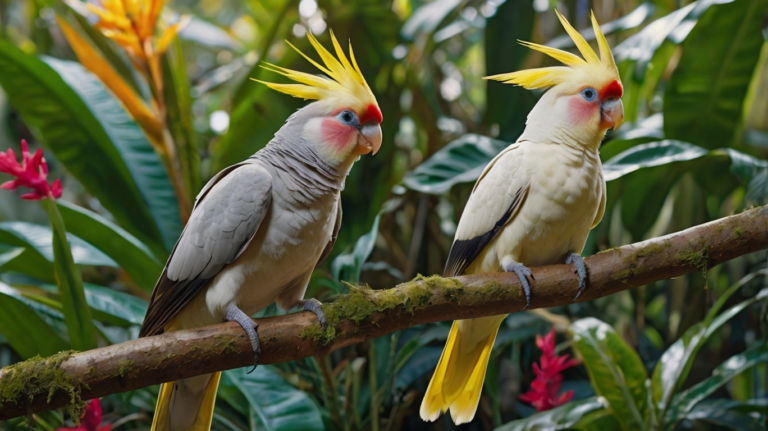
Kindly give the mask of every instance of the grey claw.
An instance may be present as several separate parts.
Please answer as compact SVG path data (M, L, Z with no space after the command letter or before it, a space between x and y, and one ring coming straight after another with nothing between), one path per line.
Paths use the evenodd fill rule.
M322 310L322 303L318 300L313 298L309 298L311 299L302 300L303 310L305 311L309 311L315 314L317 317L322 329L326 331L328 324L327 320Z
M566 264L574 264L575 268L579 278L579 290L573 301L576 301L581 295L585 289L587 285L588 276L587 269L582 257L576 253L571 253L566 260Z
M234 304L230 304L227 309L225 317L227 321L235 321L241 326L248 336L251 342L254 355L254 364L252 369L247 373L250 374L255 370L259 362L261 353L259 339L256 330L258 324L241 310Z
M530 277L532 281L534 279L533 275L529 268L519 263L514 262L503 268L507 272L514 272L518 277L521 283L526 299L526 306L523 308L526 309L530 306L531 300L531 289L528 277Z

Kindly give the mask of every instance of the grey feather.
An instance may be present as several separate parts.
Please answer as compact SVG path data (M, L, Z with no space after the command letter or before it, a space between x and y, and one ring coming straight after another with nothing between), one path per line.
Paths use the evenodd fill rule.
M172 281L214 277L226 263L232 262L237 255L256 231L266 215L271 197L271 175L256 162L241 165L215 184L202 202L198 203L179 241L175 252L168 264L167 277Z

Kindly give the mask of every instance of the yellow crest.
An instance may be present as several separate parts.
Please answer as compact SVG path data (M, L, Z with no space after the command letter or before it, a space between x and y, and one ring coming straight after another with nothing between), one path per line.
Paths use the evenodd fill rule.
M325 49L311 33L307 34L309 41L320 56L325 66L321 65L302 52L289 42L286 41L289 45L329 78L288 69L268 63L263 68L283 75L300 84L282 84L253 80L262 83L275 90L300 98L318 100L327 100L351 107L361 108L371 104L378 106L375 98L364 78L355 59L351 44L349 46L349 61L345 55L332 30L330 36L338 59Z
M600 87L614 80L620 82L619 74L610 47L595 18L594 13L591 14L591 21L598 45L600 56L596 53L586 41L557 10L556 13L558 18L584 58L566 51L529 42L519 41L522 45L541 52L560 61L568 67L559 66L531 69L486 77L483 79L490 79L518 85L528 89L544 88L570 82L579 85L596 83L594 87Z

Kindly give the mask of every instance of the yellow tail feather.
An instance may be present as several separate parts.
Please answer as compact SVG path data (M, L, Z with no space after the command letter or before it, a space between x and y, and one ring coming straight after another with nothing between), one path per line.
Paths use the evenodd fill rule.
M221 376L221 372L217 372L212 374L208 382L193 425L183 430L174 429L171 424L171 410L170 405L174 390L174 382L162 384L158 398L153 422L151 431L209 431L211 426L215 401L218 387ZM172 412L177 415L184 415L186 412L176 412Z
M422 419L428 421L435 421L440 413L450 410L455 425L469 422L473 419L477 409L491 351L500 325L507 315L500 315L482 318L458 321L454 321L443 352L423 400L420 412Z

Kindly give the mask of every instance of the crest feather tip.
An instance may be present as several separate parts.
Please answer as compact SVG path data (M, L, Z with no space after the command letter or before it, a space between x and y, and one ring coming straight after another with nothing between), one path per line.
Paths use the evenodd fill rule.
M349 60L344 53L334 33L329 31L335 56L319 42L311 32L307 33L308 41L320 57L322 64L314 60L288 41L286 43L325 75L327 78L281 67L265 62L260 66L265 69L285 76L299 83L295 84L284 84L272 83L254 79L253 80L262 83L275 90L297 97L306 99L327 100L331 103L344 105L353 108L363 107L371 104L378 106L376 99L365 80L354 57L350 41L349 52Z

